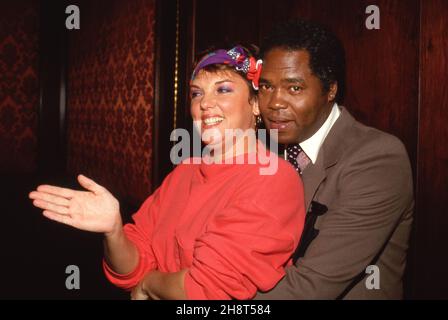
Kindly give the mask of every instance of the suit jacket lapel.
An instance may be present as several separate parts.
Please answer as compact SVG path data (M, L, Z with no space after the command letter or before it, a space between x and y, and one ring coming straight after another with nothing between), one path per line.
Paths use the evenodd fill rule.
M308 212L310 204L319 186L325 178L326 174L325 169L323 163L323 157L321 157L319 151L319 155L315 164L311 164L304 170L302 175L302 179L304 186L305 200L305 204L306 212Z
M306 211L308 212L310 204L318 188L327 176L326 170L337 163L344 149L344 140L345 132L348 127L352 126L355 121L348 111L343 107L341 107L341 114L334 124L324 142L322 145L315 164L310 164L303 172L302 179L304 186Z

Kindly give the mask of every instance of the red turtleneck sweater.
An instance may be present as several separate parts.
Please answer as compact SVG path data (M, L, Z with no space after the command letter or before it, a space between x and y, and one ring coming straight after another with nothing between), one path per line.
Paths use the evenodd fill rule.
M124 275L117 274L110 269L104 261L103 265L107 278L116 285L125 289L132 289L148 271L155 269L164 272L175 272L188 268L184 283L186 294L189 299L250 299L259 291L269 291L284 275L284 267L291 263L290 258L300 238L305 218L303 188L299 176L289 163L279 158L277 172L273 175L260 175L261 164L180 164L169 174L162 184L143 204L133 218L135 224L128 224L124 227L126 236L136 245L140 255L139 264L132 273Z

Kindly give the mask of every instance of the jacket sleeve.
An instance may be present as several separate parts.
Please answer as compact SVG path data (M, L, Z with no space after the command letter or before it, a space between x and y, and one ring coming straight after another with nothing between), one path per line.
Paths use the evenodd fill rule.
M284 275L284 268L297 244L304 224L304 211L303 188L293 168L286 170L285 176L273 176L244 183L242 187L235 192L237 195L230 205L209 224L205 233L196 240L193 256L193 264L186 275L185 282L185 291L189 299L250 299L256 294L257 290L270 290Z
M365 273L365 268L375 260L389 239L407 208L413 203L412 176L408 157L404 147L398 139L392 138L383 144L377 142L364 145L357 153L356 157L344 160L339 179L338 188L335 192L335 201L329 208L318 227L319 233L309 246L304 256L297 261L295 266L288 267L284 278L274 289L267 293L257 295L256 299L337 299L358 276Z

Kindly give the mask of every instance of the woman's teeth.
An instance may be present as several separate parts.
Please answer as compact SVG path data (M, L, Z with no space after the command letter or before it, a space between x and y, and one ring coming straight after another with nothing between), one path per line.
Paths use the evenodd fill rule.
M219 117L211 117L213 118L208 118L203 120L203 122L207 125L214 125L218 123L219 123L224 120L223 118Z

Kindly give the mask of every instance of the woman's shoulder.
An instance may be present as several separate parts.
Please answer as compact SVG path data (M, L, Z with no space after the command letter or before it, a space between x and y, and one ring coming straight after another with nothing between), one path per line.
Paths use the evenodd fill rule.
M259 172L261 177L273 179L282 179L287 178L292 180L296 180L299 176L292 165L287 161L280 157L276 154L272 152L268 152L265 154L258 155L256 168Z
M236 186L234 190L238 201L246 201L252 205L256 204L260 208L268 212L277 212L278 216L283 214L277 210L277 206L286 206L290 208L294 208L294 210L287 210L283 212L287 216L299 207L303 201L303 185L300 177L291 164L275 155L270 157L268 164L264 164L261 160L257 165L251 165L245 166L243 174L239 178Z
M281 174L288 175L288 176L292 175L294 177L300 177L299 175L293 166L287 161L282 158L278 157L279 161L279 171L281 171Z
M255 188L254 193L261 194L265 194L267 191L270 194L282 194L285 196L290 191L295 190L294 192L300 191L303 188L301 178L290 163L279 157L274 153L272 153L267 157L262 156L257 160L256 164L240 166L241 175L239 181L240 188Z
M176 164L174 164L174 168L173 169L165 178L163 182L163 184L168 184L172 183L172 180L183 179L185 180L188 177L189 173L191 174L196 170L198 166L197 159L193 158L187 158Z

